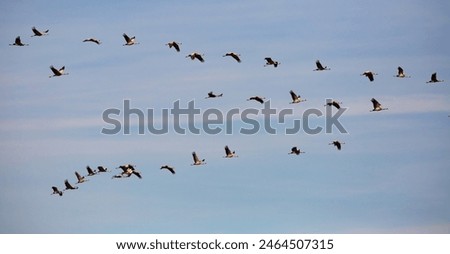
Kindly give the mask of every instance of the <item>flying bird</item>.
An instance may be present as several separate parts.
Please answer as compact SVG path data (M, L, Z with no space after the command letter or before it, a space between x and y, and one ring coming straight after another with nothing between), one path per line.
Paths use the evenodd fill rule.
M295 146L291 148L291 152L288 154L294 154L298 155L302 153L306 153L302 151Z
M107 172L108 172L107 168L106 168L102 166L98 166L97 169L98 169L98 173Z
M228 52L224 55L223 56L223 57L230 56L233 58L239 63L241 62L241 59L238 57L241 55L233 52Z
M191 166L198 165L202 165L206 164L205 159L200 160L197 155L196 152L192 152L193 160L194 162L195 163L191 164Z
M329 144L329 145L333 145L339 150L341 150L341 145L346 143L342 142L341 142L337 140L335 140L330 143Z
M412 76L406 76L402 67L398 66L397 71L397 75L395 75L395 77L402 78L409 78Z
M333 101L327 100L326 104L323 106L333 106L337 109L340 109L340 104L343 104L340 102L338 102L334 100Z
M265 60L266 60L266 64L263 66L265 67L269 65L272 65L276 68L280 64L278 61L274 61L271 57L266 57Z
M205 99L212 98L222 97L223 95L223 93L219 94L215 94L211 91L212 92L208 92L207 97L205 97Z
M33 33L34 33L31 37L35 36L39 36L48 35L49 30L44 31L42 32L36 29L37 28L33 26L32 29Z
M231 151L228 146L227 144L224 149L225 149L226 156L225 154L224 158L229 158L238 157L235 152L236 151Z
M97 174L97 171L92 169L90 166L86 166L86 169L88 173L88 176L93 176Z
M82 176L76 171L75 170L75 174L77 178L77 184L80 184L87 181L89 180L87 179L83 176Z
M141 176L140 172L136 171L133 165L127 164L126 165L122 165L117 168L123 169L122 170L121 177L129 177L134 174L135 175L139 178L141 179L142 178L142 174ZM114 176L113 176L113 178L119 178Z
M299 103L305 101L306 101L306 99L302 99L300 95L297 95L293 90L289 90L291 91L289 92L291 96L292 100L293 101L289 103L292 104Z
M323 67L319 60L316 60L316 66L317 68L313 71L320 71L329 70L331 69L326 67L328 66Z
M381 104L375 99L373 98L372 97L371 101L373 104L373 110L371 110L371 112L375 111L388 110L388 108L382 108Z
M362 76L366 76L371 82L374 81L374 75L378 75L378 74L371 71L366 71L360 75Z
M194 60L197 59L201 62L204 62L205 61L203 57L203 54L200 54L196 52L194 52L186 56L187 59L188 57L192 59L190 60Z
M11 46L29 46L29 44L25 44L21 42L21 40L20 36L18 36L15 38L15 42L12 44L8 44Z
M123 36L126 42L126 43L122 45L124 46L129 46L137 44L139 44L137 41L136 43L135 36L131 37L131 38L125 33L123 33Z
M262 104L264 103L264 101L265 97L255 96L253 96L248 99L247 100L247 101L254 100Z
M65 190L74 190L79 188L76 186L75 187L71 185L67 179L64 181L65 187L64 191Z
M160 167L161 171L163 169L167 169L169 171L173 174L175 174L175 172L174 168L168 165L164 165Z
M442 82L445 80L438 80L437 78L437 74L436 72L432 74L430 80L425 83L433 83Z
M170 49L171 48L173 47L177 52L180 52L180 46L178 45L182 45L182 43L178 43L174 41L166 43L167 47L168 45Z
M60 191L56 186L52 186L53 193L52 191L51 195L52 195L56 194L60 196L64 195L63 194L63 191Z
M54 74L49 76L49 78L56 77L64 75L68 75L70 73L65 73L64 70L65 70L65 66L61 67L60 69L56 69L52 64L50 67L50 68Z
M83 42L92 42L97 44L98 45L102 44L101 43L101 41L95 38L86 38L88 39L84 39Z

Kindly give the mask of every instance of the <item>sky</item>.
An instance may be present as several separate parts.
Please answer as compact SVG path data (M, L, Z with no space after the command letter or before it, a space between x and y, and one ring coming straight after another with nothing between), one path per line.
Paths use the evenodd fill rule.
M391 233L450 233L450 47L448 1L258 1L83 1L7 1L0 2L0 74L0 203L0 233ZM276 110L293 109L285 124L276 123L277 115L269 119L278 133L270 134L261 129L254 135L241 134L238 129L250 127L237 116L232 118L233 134L177 133L173 130L174 120L169 118L170 133L158 135L146 131L140 135L136 115L131 116L130 134L104 135L102 129L112 127L101 118L104 111L113 108L124 111L124 100L129 100L131 108L155 112L155 125L160 126L162 109L171 109L177 100L183 108L192 100L202 113L209 109L217 109L225 115L229 110L262 109L263 105L246 99L254 95L264 96ZM336 127L329 133L308 134L303 130L287 136L283 129L292 126L294 118L305 122L305 111L317 109L325 114L325 101L328 97L338 100L346 111L338 118L347 133L340 133ZM65 191L63 196L52 195L51 185L63 189L65 178L75 185L75 171L86 174L86 165L107 167L111 172L90 177L74 191ZM123 164L134 164L144 178L111 179ZM325 116L312 115L308 117L310 126L326 128ZM69 75L51 78L50 65L63 66ZM299 104L289 104L291 88L307 100ZM206 161L206 165L191 167L193 150ZM370 98L376 98L387 110L373 113ZM195 51L204 55L205 62L192 61L184 56ZM136 37L137 45L124 47L123 33ZM225 144L237 153L239 158L223 159ZM40 30L49 29L49 36L31 37L33 25ZM317 58L332 70L319 72L313 71ZM230 50L241 54L241 64L223 55ZM282 63L276 68L264 67L266 56ZM30 46L20 47L9 46L17 35ZM373 83L360 74L367 70L378 72ZM170 41L182 42L180 53L164 44ZM444 83L426 84L434 71ZM175 166L176 175L159 169L164 164ZM344 143L341 152L329 145L333 139ZM410 78L394 78L399 65ZM298 156L288 154L294 145L306 152ZM222 98L204 99L209 91L223 94ZM88 37L99 38L103 44L82 43ZM264 117L259 114L249 117L263 125ZM198 115L193 123L199 128L205 121ZM123 123L123 114L111 117ZM181 126L187 126L186 118L181 118Z

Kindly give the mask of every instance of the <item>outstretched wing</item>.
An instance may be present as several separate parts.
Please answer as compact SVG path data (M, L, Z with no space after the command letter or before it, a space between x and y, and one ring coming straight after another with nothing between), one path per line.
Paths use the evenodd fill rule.
M131 40L129 36L125 33L123 33L123 36L126 42L129 43L131 42Z
M341 143L339 141L335 141L333 142L335 146L336 146L338 150L341 150Z
M196 162L200 161L198 158L196 153L194 151L192 154L194 162L194 163L198 163Z
M179 44L174 41L173 43L172 41L172 45L176 50L178 52L180 52L180 49Z
M324 68L318 59L316 62L316 66L318 70L323 70Z
M404 71L399 65L398 70L398 76L403 76L404 75Z
M50 68L55 75L60 75L62 74L58 71L60 70L58 70L52 65L51 64Z
M437 78L437 73L436 72L432 74L431 77L431 81L433 82L437 82L438 81Z
M266 57L265 59L268 65L269 64L275 64L275 62L270 58L272 57Z
M202 55L196 53L194 56L196 58L201 62L204 62L205 61L202 56Z
M135 171L133 169L132 173L137 176L137 177L141 179L142 177L140 173L141 172Z
M232 155L232 153L228 146L226 144L225 149L224 147L227 156L230 155Z
M237 54L233 53L231 53L230 56L234 58L236 61L240 63L241 61L241 60Z
M23 45L22 44L20 36L17 36L15 40L15 44L19 45Z
M292 90L290 90L290 94L293 101L297 100L298 98L297 94Z
M338 102L334 101L333 100L332 105L338 109L340 109L340 106Z
M377 108L381 107L381 105L376 99L372 98L371 101L373 103L373 107L374 109Z
M33 26L32 29L32 30L34 34L40 36L38 35L42 35L42 33Z

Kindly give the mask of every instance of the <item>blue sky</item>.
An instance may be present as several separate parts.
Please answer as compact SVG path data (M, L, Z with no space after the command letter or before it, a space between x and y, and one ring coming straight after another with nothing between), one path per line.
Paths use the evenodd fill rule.
M0 104L3 110L0 114L0 233L450 233L450 144L450 87L450 37L448 33L450 3L446 1L384 1L188 1L94 1L61 2L47 1L1 1L0 6L0 25L3 35L0 39ZM285 135L272 135L262 132L255 135L195 134L138 135L134 118L131 135L101 135L101 129L109 126L102 121L102 112L109 108L122 108L123 100L129 99L133 108L158 110L171 107L177 99L185 106L192 100L203 110L217 108L225 112L232 108L259 108L258 104L245 100L254 95L266 96L277 109L292 108L299 117L307 108L324 109L325 98L335 98L348 108L340 119L349 134L332 133ZM86 164L94 167L101 165L114 169L112 173L92 177L76 191L67 191L62 198L50 195L53 184L63 189L64 178L75 182L74 170L84 173ZM128 163L136 164L144 179L111 179L115 167ZM50 65L65 66L69 75L49 79ZM190 167L192 150L208 161L206 166ZM308 100L298 105L289 104L291 88ZM372 96L390 110L370 113ZM193 51L203 52L206 62L201 63L184 58ZM122 32L135 37L139 45L123 47ZM228 51L240 52L242 60L240 64L221 56ZM30 37L32 26L51 32L45 38ZM223 159L225 144L237 152L239 159ZM281 61L279 68L263 67L267 55ZM431 85L425 84L434 71L446 82ZM326 72L314 72L316 58L332 69ZM180 54L164 45L171 40L182 42ZM378 73L373 83L359 75L367 69ZM340 152L327 144L336 138L346 143ZM19 35L29 47L12 47L8 45ZM394 79L399 64L412 78ZM288 156L291 146L298 146L307 152L299 156ZM173 176L158 168L164 164L174 165L177 173ZM81 42L87 37L96 37L103 42L100 46ZM225 96L216 100L203 99L210 90ZM311 123L323 126L326 119L318 117ZM236 127L243 123L235 119Z

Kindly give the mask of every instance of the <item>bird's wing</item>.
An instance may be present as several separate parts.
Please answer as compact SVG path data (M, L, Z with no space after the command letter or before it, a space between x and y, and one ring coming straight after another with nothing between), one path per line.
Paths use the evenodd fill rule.
M53 65L51 66L50 67L50 68L55 75L60 75L61 74Z
M264 103L264 100L260 97L256 96L258 97L254 97L256 98L254 99L262 104Z
M436 82L437 80L437 73L436 72L432 74L431 77L431 81Z
M266 60L268 64L274 64L274 62L270 57L266 57L265 60Z
M33 33L36 35L42 35L42 33L33 26L32 29Z
M75 174L78 180L82 180L83 178L83 176L82 176L76 171L75 170Z
M71 189L74 187L72 186L71 185L68 181L67 178L64 182L65 185L67 189Z
M373 106L374 108L381 107L381 105L376 99L372 98L371 100L373 104Z
M332 103L333 107L334 106L338 109L340 109L340 106L338 102L334 101Z
M295 146L291 148L291 152L295 152L294 153L298 151L298 148Z
M316 62L317 69L319 70L323 70L324 69L322 65L318 59Z
M237 62L241 62L241 61L238 55L234 53L231 54L231 55Z
M199 160L195 152L192 153L193 159L195 163L199 161Z
M225 149L226 155L231 155L232 154L228 146L226 144Z
M371 81L375 80L374 79L373 73L371 72L367 72L366 75L369 79Z
M199 61L204 62L204 61L203 57L199 54L195 54L195 56Z
M180 47L179 47L178 43L174 42L172 44L173 46L176 50L178 53L180 51Z
M404 71L399 65L398 70L398 74L399 76L403 75Z
M65 66L63 66L59 69L59 73L62 74L64 72L65 68Z
M58 188L56 186L52 186L52 190L55 192L59 192Z
M127 43L131 42L131 40L129 36L127 34L123 33L123 36Z
M294 91L292 90L290 90L290 93L292 100L296 100L298 97Z
M15 40L15 44L21 45L22 43L21 44L21 40L20 36L17 36Z
M141 179L142 177L140 173L141 172L133 171L131 172L137 176L137 177Z
M335 141L337 142L334 142L338 150L341 150L341 143L339 141Z
M88 166L86 168L88 172L88 174L94 174L93 170Z

